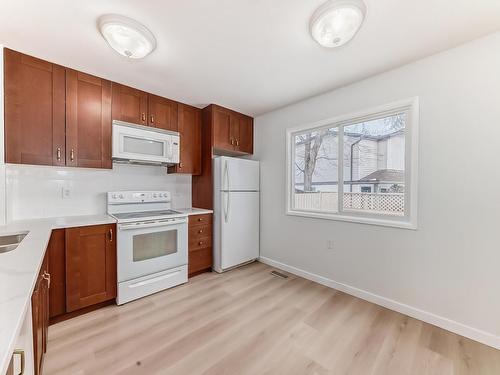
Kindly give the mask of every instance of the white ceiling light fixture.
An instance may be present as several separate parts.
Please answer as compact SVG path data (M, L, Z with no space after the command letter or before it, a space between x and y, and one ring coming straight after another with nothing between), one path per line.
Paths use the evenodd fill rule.
M320 45L330 48L339 47L350 41L356 34L362 25L366 12L366 6L362 0L330 0L325 3L314 12L310 22L310 31L312 36Z
M132 59L138 59L143 58L151 53L156 47L156 40L153 34L142 24L130 18L124 16L111 14L101 16L98 20L98 26L102 35L112 49L122 55Z

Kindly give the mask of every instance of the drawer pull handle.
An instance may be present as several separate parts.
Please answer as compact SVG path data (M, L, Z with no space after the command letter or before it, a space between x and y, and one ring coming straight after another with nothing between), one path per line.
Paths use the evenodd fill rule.
M44 271L42 278L46 280L47 280L48 284L48 288L50 289L51 280L51 276L49 272Z
M57 161L60 161L61 159L61 148L59 147L58 146L56 154L57 156Z
M146 116L145 113L142 113L141 119L143 120L141 121L145 121L146 120Z
M109 232L110 242L113 242L113 231L110 227Z
M70 161L74 161L74 149L71 149L70 154Z

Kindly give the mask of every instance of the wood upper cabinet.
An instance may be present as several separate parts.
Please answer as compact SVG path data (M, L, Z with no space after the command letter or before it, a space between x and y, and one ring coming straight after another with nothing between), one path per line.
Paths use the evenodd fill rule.
M130 87L115 83L112 83L112 119L143 125L148 125L148 95L147 93Z
M65 71L63 67L4 48L5 131L5 160L9 163L46 165L65 165Z
M180 134L180 163L170 168L168 172L189 174L198 175L201 173L201 122L202 113L201 109L178 103L178 130Z
M158 128L166 130L174 131L178 131L178 103L174 101L165 98L150 94L148 94L148 125Z
M111 82L103 79L70 69L66 69L66 165L91 168L112 168L111 153Z
M209 105L208 110L212 113L209 117L212 123L213 145L214 153L219 154L240 155L253 153L253 118L231 110L215 105Z
M116 298L117 279L116 268L116 224L109 224L72 228L66 229L66 311L70 312Z
M235 145L235 149L240 152L248 154L253 154L253 118L241 114L238 118L238 130Z
M234 147L234 142L235 120L234 116L232 116L230 111L218 106L213 106L213 110L212 114L213 118L213 146L215 149L228 150L232 150Z
M41 374L42 370L44 354L47 349L47 344L49 317L49 294L50 280L48 255L45 255L31 299L32 307L33 344L34 365L35 375Z

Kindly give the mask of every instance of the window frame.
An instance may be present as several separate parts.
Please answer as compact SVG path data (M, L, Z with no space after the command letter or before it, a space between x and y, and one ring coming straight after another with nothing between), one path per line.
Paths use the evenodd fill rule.
M418 145L419 123L419 97L413 97L367 109L330 118L292 128L286 129L286 215L376 225L417 230L418 178ZM405 210L404 216L355 211L344 211L340 202L343 197L344 184L343 173L343 165L338 167L338 182L339 211L331 212L295 209L293 205L295 174L294 166L295 156L294 137L299 133L327 128L333 128L338 127L338 161L343 160L343 153L344 145L343 141L344 127L361 122L397 114L405 111L407 115L405 126L405 190L404 194Z

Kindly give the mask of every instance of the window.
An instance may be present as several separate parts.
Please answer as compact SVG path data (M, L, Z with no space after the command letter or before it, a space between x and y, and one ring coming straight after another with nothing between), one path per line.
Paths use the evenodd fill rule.
M287 131L287 161L288 165L287 206L287 214L410 228L416 228L416 197L418 114L418 99L415 98L356 114L323 121L315 124L293 129Z

